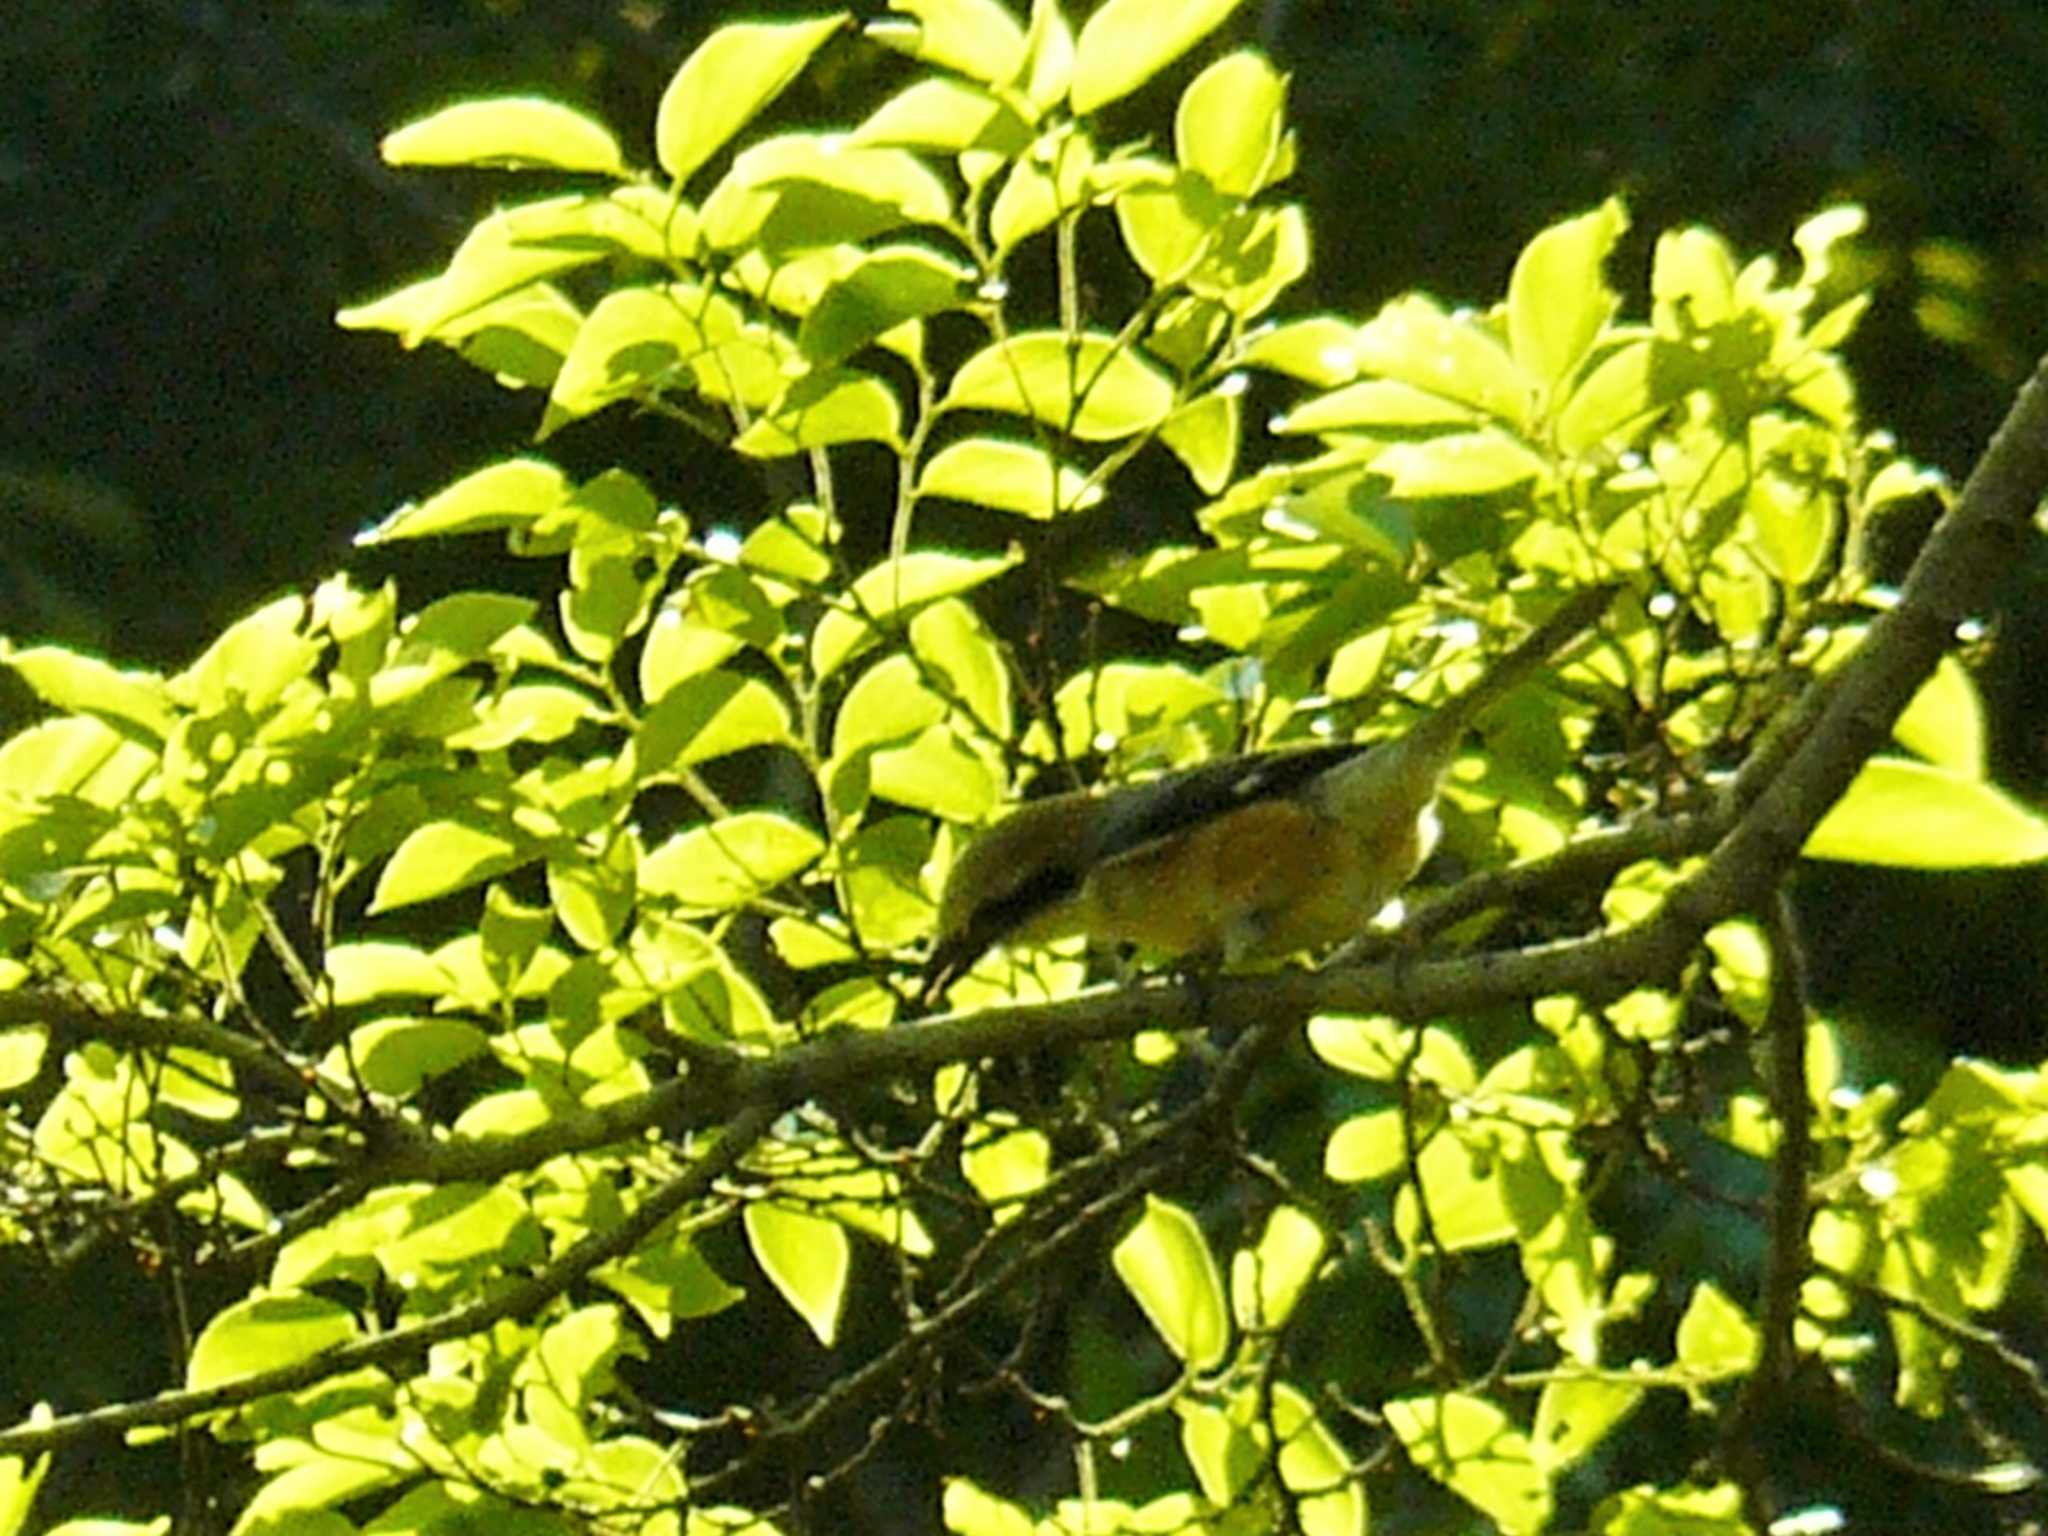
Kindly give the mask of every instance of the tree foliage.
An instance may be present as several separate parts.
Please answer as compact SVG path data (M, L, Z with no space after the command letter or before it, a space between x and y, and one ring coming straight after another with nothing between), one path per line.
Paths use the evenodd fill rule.
M179 1379L97 1410L62 1400L1 1435L0 1527L21 1528L51 1457L172 1434L192 1475L186 1519L246 1531L767 1531L835 1517L883 1463L919 1469L921 1514L967 1536L1028 1529L1362 1532L1397 1505L1429 1529L1739 1532L1859 1491L1777 1431L1852 1437L1985 1505L2030 1484L2048 1402L2038 1366L1997 1328L2048 1202L2041 1073L1960 1060L1924 1095L1865 1080L1807 996L1783 883L1804 857L1938 869L2040 861L2048 823L1989 782L1970 670L1946 649L2048 485L2042 400L2031 390L1962 494L1862 421L1839 349L1865 306L1835 261L1861 215L1834 207L1798 227L1789 264L1688 226L1658 235L1643 284L1618 272L1629 215L1613 200L1536 234L1484 312L1407 294L1370 316L1274 316L1311 261L1281 74L1210 38L1233 6L1108 0L1077 28L1044 0L1022 21L989 0L900 0L866 35L905 54L902 89L850 128L774 130L775 98L852 31L844 16L720 27L675 72L643 150L591 117L531 96L461 103L387 137L393 165L500 167L541 182L477 222L434 275L341 314L341 324L449 348L533 400L537 440L624 406L723 444L788 493L743 513L614 468L578 480L537 450L487 465L379 522L372 543L494 534L552 571L554 601L467 590L418 608L340 575L258 609L171 676L41 646L0 655L49 712L0 746L0 1078L9 1102L5 1237L59 1266L135 1258L176 1302ZM964 838L1024 791L1138 777L1236 751L1397 733L1572 589L1621 586L1592 646L1490 716L1442 797L1454 882L1320 968L1094 987L1074 945L988 954L930 1022L910 1018L936 890ZM1930 496L1945 510L1903 590L1875 587L1860 552L1888 510ZM1127 659L1061 643L1065 593L1151 637ZM1118 492L1169 463L1199 501L1186 528L1137 517ZM1127 97L1175 101L1157 140L1109 137Z

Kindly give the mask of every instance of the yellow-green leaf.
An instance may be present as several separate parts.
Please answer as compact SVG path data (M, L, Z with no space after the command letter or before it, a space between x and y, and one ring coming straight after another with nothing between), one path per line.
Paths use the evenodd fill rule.
M616 138L600 123L557 102L535 97L509 97L461 103L391 132L379 145L383 159L391 165L539 167L620 175L626 170Z
M1024 63L1025 35L1007 9L995 0L890 0L890 9L913 17L910 23L883 19L870 24L866 31L871 38L930 63L989 84L1007 84L1016 78Z
M1676 1354L1678 1364L1704 1380L1717 1380L1739 1375L1754 1367L1761 1349L1758 1331L1740 1307L1709 1280L1698 1284L1677 1329Z
M1091 333L1073 339L1055 331L1026 333L991 346L973 356L957 371L944 403L945 409L982 408L1025 414L1085 441L1108 441L1133 435L1162 421L1173 407L1173 386L1162 374L1106 334Z
M1374 471L1390 476L1394 495L1405 497L1435 497L1480 495L1504 489L1547 474L1545 459L1515 438L1494 428L1390 445L1373 462Z
M1175 121L1176 154L1181 166L1201 174L1217 191L1241 199L1261 190L1278 158L1284 126L1286 81L1261 54L1243 50L1219 60L1201 72L1182 95Z
M1903 746L1929 762L1964 778L1981 779L1984 775L1985 732L1982 700L1968 670L1954 656L1944 656L1893 725L1893 737Z
M1278 1329L1285 1323L1320 1263L1327 1244L1323 1231L1311 1217L1293 1206L1275 1207L1255 1248L1240 1249L1233 1257L1231 1280L1232 1307L1238 1326L1247 1331Z
M780 457L810 449L851 442L874 441L897 447L900 442L901 408L894 391L877 376L848 369L826 369L806 375L788 388L732 445L739 452L761 458Z
M348 1309L314 1294L290 1291L252 1296L217 1313L194 1342L187 1370L187 1387L196 1390L296 1363L354 1338L359 1333L355 1317Z
M643 893L672 897L687 907L718 911L743 904L808 868L825 849L822 840L806 826L771 812L742 812L676 835L641 859L637 885Z
M1070 101L1075 113L1088 114L1136 89L1222 24L1242 0L1108 0L1089 17L1076 44Z
M683 63L663 94L656 119L656 151L660 165L680 186L793 81L821 45L846 22L845 12L817 19L788 23L737 23L717 29Z
M375 914L439 897L510 869L520 862L520 846L503 832L444 819L416 828L398 846L382 871L368 912Z
M1144 1213L1135 1227L1115 1246L1112 1257L1115 1270L1171 1351L1193 1370L1209 1370L1221 1362L1229 1346L1230 1331L1221 1278L1211 1249L1192 1215L1181 1207L1148 1195Z
M747 1204L742 1218L751 1249L766 1275L825 1347L832 1347L843 1306L851 1261L850 1246L845 1230L838 1223L795 1210L758 1201Z
M1629 222L1620 200L1611 197L1597 209L1549 227L1530 241L1518 258L1509 284L1508 331L1513 358L1527 373L1553 390L1573 374L1614 312L1618 299L1604 281L1604 264Z
M1387 1420L1415 1464L1496 1522L1510 1536L1541 1530L1551 1517L1552 1501L1549 1478L1535 1460L1528 1439L1499 1408L1482 1397L1454 1391L1443 1395L1392 1400L1383 1405Z
M1049 519L1061 513L1082 510L1100 503L1103 495L1100 485L1091 485L1080 470L1057 461L1045 449L1024 441L986 437L960 438L931 456L920 471L917 487L920 495L946 497L1038 519Z
M1908 868L1950 869L2023 865L2048 860L2048 821L1982 779L1933 764L1892 757L1871 758L1833 808L1819 822L1802 851L1806 857Z

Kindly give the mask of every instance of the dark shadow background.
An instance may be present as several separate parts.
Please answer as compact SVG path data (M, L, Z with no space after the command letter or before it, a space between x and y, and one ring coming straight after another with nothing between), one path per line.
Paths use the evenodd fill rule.
M506 392L446 352L334 329L331 313L431 271L479 212L534 185L514 178L391 172L376 159L380 134L449 101L477 93L542 92L604 117L643 163L659 91L690 46L737 7L653 0L14 0L0 40L0 635L88 646L121 659L175 667L257 600L348 563L369 577L395 571L415 602L452 584L527 586L546 573L498 565L484 543L357 554L350 539L392 508L526 442L539 397ZM1544 224L1622 191L1636 221L1613 278L1639 313L1651 240L1668 224L1698 221L1789 261L1793 225L1829 202L1854 199L1871 211L1861 257L1880 280L1879 302L1849 349L1870 424L1891 427L1911 454L1960 478L2048 337L2048 10L2037 3L1785 3L1781 0L1271 0L1247 4L1226 38L1263 44L1289 72L1316 265L1286 307L1366 313L1411 286L1474 303L1499 295L1519 245ZM1846 1023L1859 1071L1923 1089L1954 1051L2038 1060L2048 980L2040 873L1924 878L1821 869L1804 878L1816 986ZM2038 552L2006 582L1980 677L1992 702L1998 777L2038 803L2048 786L2048 573ZM578 473L624 462L684 509L715 522L758 500L746 468L665 426L609 412L546 447ZM68 1341L53 1314L16 1309L0 1334L33 1328L36 1361L77 1373L71 1386L10 1379L0 1409L127 1379L154 1324ZM784 99L785 121L855 119L899 78L894 57L848 39ZM1165 135L1181 71L1119 110L1115 130ZM121 1491L86 1471L74 1492L91 1508ZM0 689L0 732L20 724L21 696ZM1920 528L1894 528L1887 555L1902 565ZM747 14L820 9L753 2Z

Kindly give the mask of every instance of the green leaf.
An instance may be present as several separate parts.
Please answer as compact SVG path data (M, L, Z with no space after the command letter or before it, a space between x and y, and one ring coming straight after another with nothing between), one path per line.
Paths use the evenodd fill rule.
M1991 784L1937 765L1884 756L1869 760L1839 802L1820 820L1802 851L1805 857L1906 868L1939 869L2016 866L2048 860L2048 822Z
M353 1312L316 1295L291 1290L256 1295L228 1307L213 1317L193 1345L187 1371L187 1388L195 1390L294 1364L354 1339L359 1332Z
M834 718L833 755L841 758L879 745L907 741L946 717L945 702L923 684L916 663L909 655L891 655L863 671L847 691Z
M1756 532L1755 555L1777 580L1791 586L1804 584L1820 573L1833 546L1836 523L1836 502L1832 494L1802 477L1790 476L1767 464L1753 474L1745 490L1744 507Z
M1645 1397L1645 1388L1625 1382L1589 1377L1581 1379L1557 1379L1546 1384L1539 1399L1531 1442L1532 1452L1541 1466L1553 1476L1583 1459L1594 1450Z
M898 619L943 598L957 596L991 580L1013 567L1021 557L1014 553L998 557L971 557L921 550L874 566L854 581L844 606L835 606L822 616L812 635L812 665L822 680Z
M333 1082L359 1082L371 1091L400 1099L410 1098L427 1081L485 1053L488 1038L475 1026L455 1019L397 1019L379 1020L351 1031L345 1047L337 1044L320 1064L321 1076Z
M1664 1489L1641 1485L1603 1499L1593 1512L1588 1529L1596 1536L1755 1536L1755 1528L1745 1516L1743 1490L1731 1482L1705 1488L1686 1486Z
M815 365L828 366L843 361L886 332L906 322L957 307L973 273L918 247L897 244L866 253L857 264L830 284L805 317L798 334L798 346Z
M1325 1146L1324 1169L1327 1176L1338 1183L1367 1182L1387 1177L1403 1168L1406 1158L1406 1135L1402 1110L1387 1107L1354 1116L1340 1123L1332 1132Z
M386 163L397 166L445 166L466 165L545 168L624 175L625 167L617 140L603 125L559 103L536 97L505 97L459 104L393 131L382 140L379 151Z
M1397 380L1425 392L1475 407L1515 427L1526 427L1533 403L1533 383L1499 342L1475 324L1447 315L1429 299L1415 294L1389 304L1355 334L1354 347L1360 372Z
M745 1207L742 1221L753 1253L772 1283L827 1349L833 1346L844 1302L851 1261L850 1244L846 1232L837 1222L756 1200Z
M953 70L987 84L998 85L1014 81L1024 64L1025 38L1022 29L998 0L890 0L890 9L914 17L912 24L885 20L870 23L866 34L876 41L943 68Z
M943 599L920 612L911 620L910 633L914 652L947 681L954 703L964 705L982 724L1005 740L1012 732L1012 678L1002 650L991 631L967 602Z
M1968 671L1954 656L1943 656L1893 725L1894 740L1930 763L1962 778L1983 779L1985 771L1985 730L1982 700Z
M1278 159L1284 127L1286 80L1261 55L1246 50L1222 58L1201 72L1182 95L1175 119L1176 154L1181 166L1200 174L1218 191L1235 198L1248 198L1262 188Z
M1196 263L1209 253L1218 231L1230 212L1229 205L1198 176L1184 174L1156 181L1140 182L1121 191L1114 201L1123 240L1134 261L1159 290L1184 282Z
M826 17L791 23L738 23L716 29L684 62L667 87L658 108L655 131L657 159L679 187L794 80L820 46L846 22L846 12Z
M453 820L439 820L417 828L406 836L384 866L368 911L373 915L433 899L507 871L523 860L520 845L502 832Z
M321 647L300 632L307 612L304 600L292 595L269 604L229 627L192 666L168 680L167 693L172 700L203 715L216 716L238 707L253 716L268 712L291 683L311 674L320 657Z
M1446 426L1469 426L1479 418L1472 408L1394 380L1372 379L1355 382L1309 401L1284 416L1273 429L1284 434L1325 433Z
M1556 415L1555 439L1560 450L1572 455L1586 454L1615 439L1631 439L1670 403L1671 384L1660 380L1658 369L1659 347L1647 338L1627 342L1607 353L1579 383Z
M99 659L51 645L17 650L0 637L0 663L12 668L39 698L59 711L93 715L152 745L160 745L176 723L159 674L118 670Z
M0 1536L18 1536L25 1527L38 1492L51 1464L51 1459L46 1453L30 1465L18 1457L0 1459ZM171 1517L165 1516L145 1527L133 1527L134 1536L166 1536L170 1529ZM35 1423L47 1421L48 1411L39 1409L30 1422ZM90 1532L77 1532L74 1536L90 1536Z
M639 782L753 747L783 743L792 739L788 708L777 694L761 682L726 670L692 677L667 690L643 720L634 737L629 757L620 759L621 781Z
M995 1218L1000 1223L1021 1214L1020 1200L1045 1185L1051 1165L1051 1144L1043 1132L1009 1122L990 1120L970 1132L961 1151L961 1173L984 1201L995 1208Z
M1282 1485L1293 1498L1303 1536L1365 1536L1369 1517L1365 1488L1341 1442L1321 1421L1309 1400L1294 1386L1281 1381L1273 1387L1273 1425L1281 1440L1276 1465Z
M1740 1308L1709 1280L1698 1284L1676 1331L1676 1362L1703 1381L1720 1380L1744 1374L1756 1366L1761 1347L1759 1332Z
M1240 0L1108 0L1090 16L1077 41L1070 101L1075 114L1087 114L1131 92L1220 26L1239 5Z
M543 430L545 436L561 421L579 418L621 399L652 397L692 375L683 371L713 345L699 319L706 297L694 284L621 287L606 294L582 321L549 392L550 420Z
M1611 197L1596 210L1549 227L1529 242L1518 258L1509 284L1508 333L1513 358L1527 374L1554 390L1574 374L1617 307L1618 299L1604 282L1604 265L1629 222L1620 200Z
M1057 461L1047 450L1028 442L990 437L970 437L955 441L931 456L920 470L917 486L920 495L946 497L1046 521L1064 512L1084 510L1100 503L1104 492L1078 469Z
M1390 445L1373 462L1373 470L1391 478L1393 494L1405 498L1444 497L1483 495L1547 476L1549 466L1544 459L1517 439L1496 429L1491 428Z
M956 153L979 149L1008 158L1019 154L1030 141L1030 127L1009 106L988 92L958 80L936 77L917 81L875 111L851 136L852 144L863 147L899 147Z
M431 288L416 300L413 323L402 338L409 347L432 336L451 341L474 332L473 318L481 309L537 282L605 259L611 252L597 241L582 245L552 243L543 238L558 229L563 219L577 217L588 200L571 195L513 207L491 214L474 225Z
M11 1092L33 1081L40 1073L48 1043L47 1032L41 1025L0 1030L0 1092Z
M532 618L537 607L533 600L496 593L461 592L439 600L401 624L397 653L370 678L371 704L383 709L415 697L429 686L484 656L501 637Z
M1281 324L1264 326L1250 335L1236 358L1241 365L1271 369L1325 389L1349 383L1357 374L1353 347L1354 327L1333 316L1314 316Z
M643 893L672 897L688 907L722 911L746 903L808 868L824 851L824 842L806 826L771 812L743 812L679 834L644 856L638 872L638 887Z
M356 540L360 546L397 540L468 533L478 530L522 527L557 510L572 492L569 481L559 468L541 460L522 458L498 463L468 475L423 503L406 503Z
M1214 497L1229 484L1239 444L1241 390L1228 383L1175 410L1160 427L1160 438L1182 462L1200 490Z
M901 407L894 390L874 375L847 369L826 369L806 375L792 385L732 443L737 452L767 459L843 443L875 441L897 448L901 443Z
M1387 1401L1383 1410L1413 1463L1495 1521L1510 1536L1541 1530L1552 1514L1550 1481L1533 1457L1527 1437L1491 1402L1470 1394L1454 1392L1432 1397L1417 1397Z
M335 944L325 953L325 970L330 982L330 1001L336 1006L352 1006L379 998L399 996L443 997L453 990L453 979L430 955L411 945L373 941Z
M990 346L967 360L955 375L943 405L945 409L980 408L1025 414L1085 441L1108 441L1130 436L1162 422L1174 405L1173 386L1162 374L1106 334L1090 333L1071 339L1059 331L1025 333Z
M909 224L939 225L950 218L953 204L946 184L914 154L899 149L854 147L841 135L791 133L770 139L745 150L705 200L702 212L703 237L717 250L735 250L753 243L768 253L820 250L840 244L858 244L878 234Z
M1233 1257L1231 1278L1232 1312L1240 1329L1248 1332L1274 1330L1284 1325L1320 1263L1328 1242L1320 1226L1300 1209L1285 1205L1274 1208L1256 1247L1239 1250Z
M1211 1249L1192 1215L1182 1208L1148 1194L1144 1213L1135 1227L1117 1244L1111 1255L1116 1272L1169 1348L1192 1370L1209 1370L1221 1363L1229 1347L1230 1329L1221 1278Z

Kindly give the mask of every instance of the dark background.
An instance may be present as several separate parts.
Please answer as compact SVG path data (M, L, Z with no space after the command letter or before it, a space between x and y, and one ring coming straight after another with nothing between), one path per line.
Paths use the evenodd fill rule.
M396 572L415 601L446 585L530 584L540 572L490 568L484 544L358 554L350 539L394 507L523 444L538 418L538 396L506 392L446 352L334 329L331 314L429 272L490 203L527 194L516 178L389 171L375 156L382 132L464 95L518 91L556 96L608 120L643 163L659 92L688 48L737 7L642 0L270 0L13 0L0 47L0 635L86 646L123 660L175 667L257 600L348 563L367 577ZM1578 0L1273 0L1246 6L1225 37L1263 44L1289 72L1316 263L1285 308L1365 314L1409 287L1482 304L1499 296L1519 245L1544 224L1621 191L1635 223L1612 277L1638 314L1657 230L1695 220L1791 262L1790 229L1831 201L1863 202L1872 222L1859 247L1879 300L1849 349L1870 425L1893 428L1908 453L1961 478L2048 336L2048 8L2033 0L1972 4L1671 0L1657 6ZM1804 904L1819 993L1845 1021L1860 1071L1924 1087L1952 1051L2037 1060L2048 975L2036 872L1924 878L1821 869L1805 877ZM2039 556L2010 573L1978 672L1993 707L1999 778L2038 803L2048 780L2045 568ZM578 473L624 462L704 521L743 518L751 497L730 459L659 424L609 412L546 447ZM15 1311L36 1347L0 1352L66 1383L60 1396L122 1395L157 1377L133 1340L69 1341L58 1317ZM854 120L901 77L895 59L848 37L784 101L785 121ZM1163 135L1182 71L1118 111L1114 130ZM1886 557L1902 562L1922 525L1891 527ZM0 691L0 732L19 725L20 695ZM24 1380L8 1389L9 1408L47 1389ZM747 15L820 8L754 3Z

